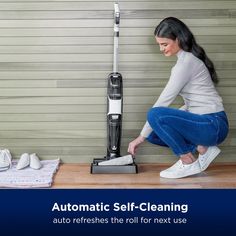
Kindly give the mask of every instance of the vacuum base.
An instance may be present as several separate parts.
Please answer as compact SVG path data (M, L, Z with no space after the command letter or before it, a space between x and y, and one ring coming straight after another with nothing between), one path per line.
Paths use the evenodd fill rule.
M137 174L138 172L138 167L135 163L127 165L108 165L104 166L102 165L98 165L98 163L105 160L106 159L102 158L100 159L94 159L93 163L91 165L91 174Z

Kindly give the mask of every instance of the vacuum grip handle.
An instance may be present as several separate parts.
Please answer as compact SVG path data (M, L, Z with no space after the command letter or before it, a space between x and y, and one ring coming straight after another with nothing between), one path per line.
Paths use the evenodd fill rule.
M119 14L120 12L119 6L118 3L116 3L114 4L115 14Z
M115 24L117 24L117 26L120 22L120 11L118 3L115 3L114 6L114 10Z

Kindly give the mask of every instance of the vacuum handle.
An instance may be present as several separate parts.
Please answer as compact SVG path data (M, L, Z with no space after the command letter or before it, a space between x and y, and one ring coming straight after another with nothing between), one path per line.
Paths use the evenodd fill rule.
M115 21L115 24L119 24L120 18L120 11L118 3L115 3L114 6Z
M119 36L119 32L120 16L120 11L118 3L115 3L114 6L114 45L113 62L113 71L114 73L118 72L118 52Z

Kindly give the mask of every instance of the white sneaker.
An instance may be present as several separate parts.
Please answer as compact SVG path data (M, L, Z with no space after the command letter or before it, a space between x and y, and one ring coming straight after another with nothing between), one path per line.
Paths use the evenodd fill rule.
M35 153L34 153L30 155L30 167L34 169L40 169L42 165L38 157Z
M25 167L29 166L30 162L30 157L28 153L23 153L20 158L20 160L19 160L17 165L16 168L18 170L25 168Z
M160 172L160 176L164 178L182 178L188 176L194 175L200 173L201 171L201 169L198 161L196 161L190 164L185 164L181 161L183 160L179 160L173 165L169 168Z
M217 156L221 151L217 146L209 146L205 154L201 155L200 153L199 156L198 160L202 171L206 170L210 164Z
M9 150L7 149L3 149L5 150L0 150L0 171L3 171L8 169L11 168L12 164L12 157Z

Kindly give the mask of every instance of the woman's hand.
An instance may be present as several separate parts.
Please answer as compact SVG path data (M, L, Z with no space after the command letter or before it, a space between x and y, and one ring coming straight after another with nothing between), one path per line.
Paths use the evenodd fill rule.
M137 149L141 143L143 143L145 140L145 138L140 135L141 136L139 136L135 139L129 143L128 149L128 153L132 154L130 155L135 155L137 151Z

